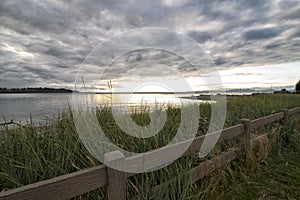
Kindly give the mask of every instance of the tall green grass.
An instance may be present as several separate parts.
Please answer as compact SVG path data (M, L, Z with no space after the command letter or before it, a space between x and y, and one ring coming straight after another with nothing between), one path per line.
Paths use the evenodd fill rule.
M6 127L5 132L6 137L0 141L0 191L4 191L25 185L94 166L101 164L85 148L78 137L74 123L72 110L68 109L48 120L46 126L37 129L37 125L31 119L26 126L12 130ZM229 165L203 180L188 186L189 180L186 175L188 170L203 160L191 155L177 160L172 164L160 170L136 175L127 179L127 198L152 199L154 194L151 193L151 188L173 178L179 174L179 178L170 187L166 196L160 196L157 198L172 199L209 199L213 197L219 197L217 199L233 197L238 194L235 190L228 186L239 181L238 187L244 187L244 178L248 176L247 172L252 170L246 168L243 164L237 161ZM167 115L167 120L161 132L155 136L150 138L141 139L126 135L115 123L111 111L109 107L98 108L96 112L99 123L107 135L114 143L127 150L138 152L143 152L164 146L176 135L181 120L180 109L175 107L169 106L166 111ZM239 119L244 118L254 119L278 112L285 108L292 108L300 105L300 95L278 94L279 95L266 94L261 95L234 97L227 97L227 110L225 128L237 124ZM211 104L200 104L201 124L198 132L198 136L204 133L209 123L211 114ZM147 125L150 121L148 109L141 112L132 112L132 118L138 125ZM85 199L106 199L105 189L98 189L82 196ZM234 144L234 142L228 142L224 144L217 145L209 157ZM273 125L260 129L263 133L272 131ZM293 138L295 130L291 131L287 138ZM277 124L277 127L282 125ZM276 130L280 132L283 130Z
M226 199L224 200L241 199L249 200L256 199L300 199L300 193L299 191L300 185L300 120L299 115L291 117L290 121L287 125L279 124L261 132L269 134L269 143L267 149L266 156L268 157L261 157L258 159L250 166L237 160L233 162L219 171L203 179L201 187L202 191L201 199ZM277 137L278 138L272 141L273 137Z

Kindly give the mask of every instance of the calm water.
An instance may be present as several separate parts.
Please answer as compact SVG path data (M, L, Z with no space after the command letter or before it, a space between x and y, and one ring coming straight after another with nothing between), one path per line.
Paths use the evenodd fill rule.
M30 119L30 115L32 115L34 119L40 121L52 116L63 110L68 108L68 105L75 109L79 107L92 106L97 106L110 105L111 103L115 106L122 106L125 104L130 105L132 109L132 107L138 107L142 105L150 106L165 106L168 104L175 104L179 105L183 101L188 103L193 101L194 102L203 102L203 101L183 99L178 100L178 98L173 95L167 94L149 94L119 95L114 95L112 96L104 94L84 95L86 94L77 94L76 98L80 103L74 105L72 99L72 94L44 94L0 94L0 122L9 121L11 120L25 122Z

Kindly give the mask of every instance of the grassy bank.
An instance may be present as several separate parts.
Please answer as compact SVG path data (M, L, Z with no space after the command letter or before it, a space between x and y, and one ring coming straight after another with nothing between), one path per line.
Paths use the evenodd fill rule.
M78 137L72 115L72 111L68 110L47 121L47 126L40 131L31 120L26 127L13 130L6 129L6 138L1 140L0 149L0 192L21 186L101 164L85 149ZM138 196L142 199L151 199L151 188L180 174L181 178L169 190L169 199L220 199L239 199L240 191L244 194L243 198L251 197L249 193L253 194L262 193L254 185L251 190L245 189L252 186L247 181L258 182L265 187L269 187L263 182L262 175L255 176L254 169L260 169L263 175L265 169L271 173L272 164L269 170L267 165L259 165L253 164L249 166L237 161L211 176L187 188L188 179L185 175L188 169L202 161L193 155L180 159L167 167L155 172L137 175L128 179L127 199ZM138 152L142 152L166 145L176 134L180 123L180 109L172 107L167 108L167 120L162 130L156 136L146 139L140 139L128 136L116 125L109 107L96 110L99 123L104 130L114 143L127 150ZM232 97L227 99L227 113L225 127L237 124L240 118L256 119L280 111L284 108L292 108L300 105L300 95L280 94L276 95L265 95ZM270 148L271 156L267 159L274 159L270 161L264 159L255 161L254 164L262 161L272 163L281 162L279 157L274 153L282 154L282 160L289 156L288 141L292 140L295 146L300 146L298 138L299 123L291 123L288 129L279 124L267 126L255 134L272 132L276 135L285 135L277 142L278 148ZM202 122L198 135L202 134L207 128L210 118L210 104L200 104L200 110ZM148 110L141 113L133 113L132 118L138 125L147 125L150 121ZM83 198L96 199L106 198L104 190L99 189L83 196ZM234 144L234 140L232 143L218 145L209 156L216 154L222 149ZM297 171L297 167L296 171L290 170L291 176ZM297 122L298 118L292 118ZM280 167L276 173L280 173ZM265 181L270 180L265 177ZM39 134L42 130L43 134Z
M287 127L280 124L274 125L268 130L262 131L262 133L271 133L269 136L269 142L266 149L262 152L261 157L251 164L244 164L236 161L226 167L221 171L217 172L209 177L206 177L202 183L202 189L204 192L200 195L202 199L224 199L228 200L237 199L243 199L248 200L257 199L261 200L300 199L300 194L299 190L300 186L300 116L294 116Z

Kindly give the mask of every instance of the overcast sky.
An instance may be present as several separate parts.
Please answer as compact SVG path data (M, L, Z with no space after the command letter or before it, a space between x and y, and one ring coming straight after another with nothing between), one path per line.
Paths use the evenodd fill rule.
M240 0L232 1L210 0L127 0L46 0L42 1L32 0L0 0L0 87L26 87L30 86L73 87L76 74L81 63L93 48L110 37L119 33L136 28L149 27L156 27L169 28L188 35L200 44L215 63L220 70L226 88L264 87L294 85L300 78L300 0ZM183 65L179 67L181 71L188 71L183 67L188 65ZM140 60L138 53L134 60ZM106 79L113 79L113 73ZM120 73L115 68L115 74Z

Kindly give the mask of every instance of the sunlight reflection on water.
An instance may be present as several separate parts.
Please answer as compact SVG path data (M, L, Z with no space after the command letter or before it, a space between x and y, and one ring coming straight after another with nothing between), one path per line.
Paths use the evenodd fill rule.
M72 94L50 94L45 93L41 94L0 94L0 122L8 121L12 120L25 122L29 120L31 115L36 120L40 121L57 114L62 111L68 109L69 105L70 105L72 109L79 109L72 104ZM88 106L90 107L95 106L99 107L104 106L124 106L124 104L128 104L132 110L148 107L151 111L151 108L165 108L169 105L175 106L179 106L183 103L195 103L208 102L206 101L185 99L177 97L190 96L189 94L182 94L178 95L170 94L99 94L75 94L81 102L82 108ZM129 101L125 100L129 98Z

